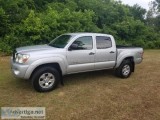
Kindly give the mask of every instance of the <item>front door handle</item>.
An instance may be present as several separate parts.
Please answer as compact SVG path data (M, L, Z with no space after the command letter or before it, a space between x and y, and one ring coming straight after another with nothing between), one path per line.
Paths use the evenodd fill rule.
M92 52L90 53L89 54L89 55L93 55L96 54Z
M112 54L116 52L112 51L110 53Z

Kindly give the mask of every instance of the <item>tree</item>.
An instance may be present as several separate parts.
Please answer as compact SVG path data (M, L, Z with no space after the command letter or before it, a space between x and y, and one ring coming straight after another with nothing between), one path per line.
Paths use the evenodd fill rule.
M131 12L131 16L135 17L134 18L134 19L143 21L144 23L145 19L145 15L147 11L143 8L137 4L136 4L132 7L129 6L130 12Z
M6 33L7 34L10 30L10 23L8 18L8 14L7 16L5 12L2 7L1 9L0 7L0 37L4 37Z
M37 16L36 15L34 11L32 10L31 10L27 18L24 20L22 25L23 27L22 32L23 30L24 34L27 38L30 38L28 39L34 42L32 43L40 43L42 31L44 31L44 29L41 19Z

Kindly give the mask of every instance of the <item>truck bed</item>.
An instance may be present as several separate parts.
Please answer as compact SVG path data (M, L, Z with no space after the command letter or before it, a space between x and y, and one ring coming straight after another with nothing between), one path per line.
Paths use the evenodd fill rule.
M130 49L139 48L141 47L132 46L128 46L120 45L116 45L116 48L119 49Z
M125 55L133 56L134 60L134 61L136 64L141 63L142 59L143 52L143 48L139 47L129 46L117 45L117 61L119 61L122 57L123 59L124 54Z

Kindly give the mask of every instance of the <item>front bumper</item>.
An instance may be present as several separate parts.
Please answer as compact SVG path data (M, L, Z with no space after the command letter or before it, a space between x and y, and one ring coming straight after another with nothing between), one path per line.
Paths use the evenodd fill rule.
M28 65L19 64L14 62L12 58L11 59L11 70L15 77L24 79L24 77L28 68Z

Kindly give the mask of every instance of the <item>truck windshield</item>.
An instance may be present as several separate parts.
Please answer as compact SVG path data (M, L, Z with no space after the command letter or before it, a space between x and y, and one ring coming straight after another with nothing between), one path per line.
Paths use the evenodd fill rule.
M64 48L68 43L69 42L71 37L73 36L70 35L62 35L58 37L54 39L54 40L49 43L49 47L50 46L58 48Z

